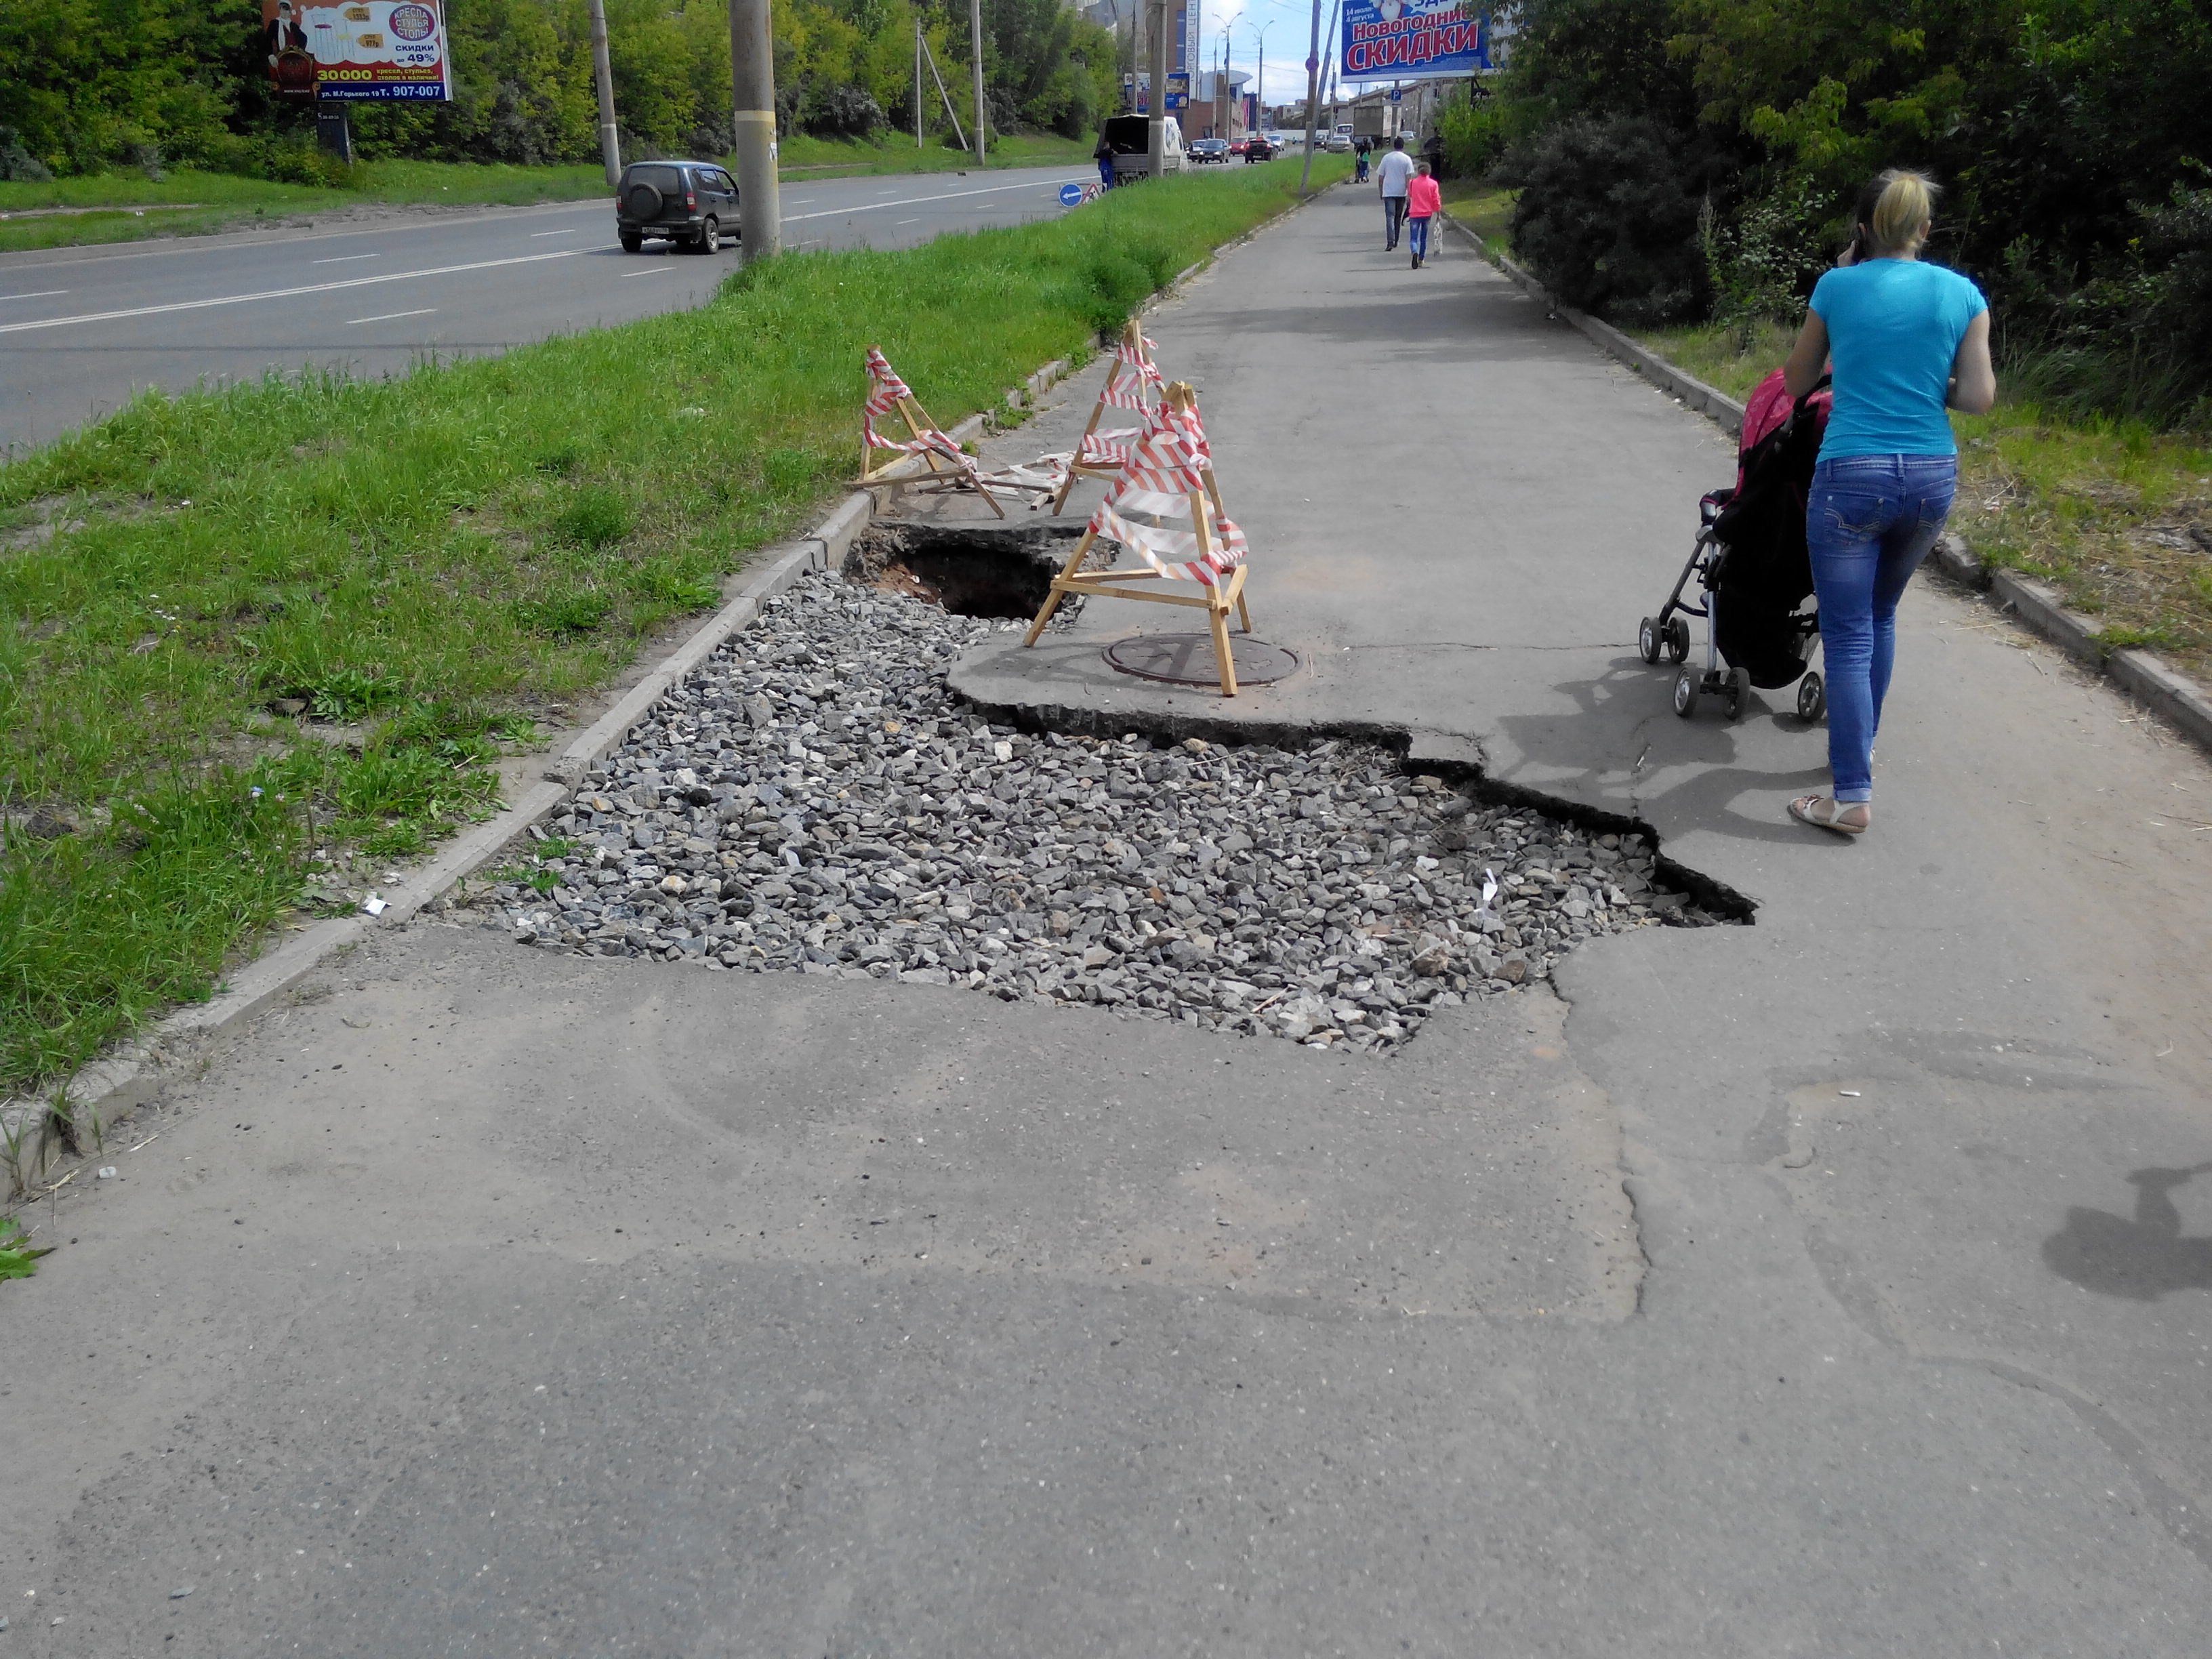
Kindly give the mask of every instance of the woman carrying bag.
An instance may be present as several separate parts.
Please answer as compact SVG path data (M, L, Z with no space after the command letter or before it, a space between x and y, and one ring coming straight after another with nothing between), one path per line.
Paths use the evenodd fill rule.
M1871 826L1872 751L1893 662L1896 609L1911 577L1940 535L1957 489L1956 447L1946 409L1985 413L1996 399L1986 301L1971 280L1917 258L1930 230L1936 188L1923 174L1892 168L1870 183L1858 202L1850 246L1814 288L1805 323L1784 369L1790 396L1805 396L1832 362L1834 399L1808 500L1808 539L1825 657L1832 794L1801 796L1788 805L1798 822L1848 836Z

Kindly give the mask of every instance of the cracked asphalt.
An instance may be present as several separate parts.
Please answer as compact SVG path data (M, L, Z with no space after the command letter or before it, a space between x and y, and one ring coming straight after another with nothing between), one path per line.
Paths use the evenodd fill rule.
M2205 1411L2212 1402L2212 1034L2206 1028L2212 767L1976 602L1923 583L1907 599L1874 835L1832 843L1783 821L1781 801L1820 778L1821 735L1764 706L1741 725L1676 721L1632 641L1684 554L1698 493L1729 476L1727 444L1448 245L1421 273L1382 257L1372 199L1340 190L1233 253L1149 321L1165 370L1198 383L1231 508L1252 539L1256 631L1302 651L1306 673L1231 706L1096 672L1098 647L1157 620L1102 601L1031 653L994 641L955 675L987 702L1084 714L1404 725L1416 753L1479 761L1496 782L1650 821L1668 854L1758 906L1751 927L1645 930L1578 948L1545 987L1442 1012L1387 1060L943 990L544 955L427 917L382 937L175 1084L52 1209L63 1249L1 1296L1 1641L24 1653L1189 1654L2200 1654L2212 1645ZM1096 368L1000 449L1030 455L1080 427Z

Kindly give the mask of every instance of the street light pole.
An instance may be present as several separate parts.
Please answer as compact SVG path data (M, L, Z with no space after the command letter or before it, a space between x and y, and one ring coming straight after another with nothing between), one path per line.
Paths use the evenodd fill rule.
M1167 73L1169 0L1152 0L1147 136L1147 177L1154 181L1163 178L1164 170Z
M739 198L741 255L746 264L781 251L780 189L777 169L774 80L769 0L730 0L734 133Z
M619 185L622 167L615 112L607 29L603 0L590 0L589 14L603 164L610 188Z
M1257 26L1255 32L1257 39L1257 67L1255 72L1255 131L1267 131L1264 71L1264 41L1267 30L1276 19L1270 19L1267 23Z
M1309 192L1318 115L1321 13L1321 0L1312 0L1310 52L1306 64L1308 84L1306 135L1300 192L1302 198Z
M986 165L987 149L986 131L987 122L986 94L980 0L971 0L971 42L975 104L975 156L979 169Z

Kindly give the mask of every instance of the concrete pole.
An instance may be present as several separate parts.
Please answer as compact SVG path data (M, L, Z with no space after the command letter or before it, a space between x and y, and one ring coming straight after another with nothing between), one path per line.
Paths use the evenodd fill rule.
M1313 0L1310 52L1306 64L1309 80L1304 155L1301 183L1301 197L1309 192L1318 117L1321 15L1321 0Z
M769 0L729 0L736 163L740 202L741 255L746 264L776 254L781 247L780 190L778 178Z
M590 0L589 15L599 116L600 144L607 185L611 188L619 185L622 168L613 94L607 27L603 0Z
M988 124L982 33L981 16L981 0L970 0L975 109L974 121L975 152L976 165L980 168L987 164L986 128Z
M921 79L923 70L923 26L918 15L915 21L915 36L912 96L915 120L915 132L918 151L924 147L923 94L921 89Z
M1166 94L1169 54L1169 0L1152 0L1150 20L1149 88L1147 114L1147 177L1156 181L1164 176Z

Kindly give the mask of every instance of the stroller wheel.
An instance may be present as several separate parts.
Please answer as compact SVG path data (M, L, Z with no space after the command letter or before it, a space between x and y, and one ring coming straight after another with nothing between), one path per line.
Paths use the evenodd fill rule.
M1796 711L1800 719L1809 724L1818 721L1825 713L1826 706L1825 685L1820 674L1815 671L1809 671L1801 678L1796 696Z
M1685 668L1677 676L1673 690L1673 708L1678 716L1686 719L1694 712L1698 695L1697 678L1691 670Z
M1729 717L1731 721L1740 721L1748 708L1751 691L1750 678L1747 670L1740 667L1730 671L1728 680Z
M1686 619L1678 615L1669 618L1666 625L1665 636L1668 654L1673 662L1679 664L1686 660L1690 649L1690 636L1688 625Z
M1653 618L1647 617L1640 620L1638 633L1638 647L1640 655L1647 664L1657 664L1661 653L1662 640L1661 630Z

